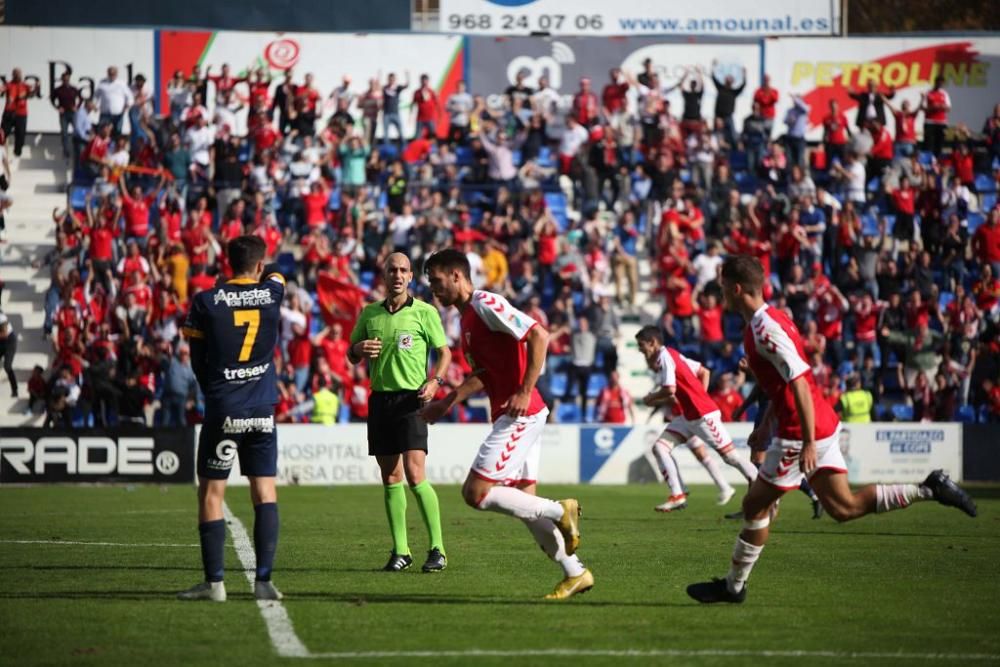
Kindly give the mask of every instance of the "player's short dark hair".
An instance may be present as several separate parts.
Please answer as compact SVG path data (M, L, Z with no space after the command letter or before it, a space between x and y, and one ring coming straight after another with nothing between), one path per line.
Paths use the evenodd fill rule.
M657 326L651 325L647 325L643 327L636 333L635 338L638 342L655 341L661 344L663 343L663 338L661 330Z
M253 271L256 264L264 259L266 255L266 244L260 237L253 235L242 235L229 242L226 251L227 257L234 274L245 274Z
M471 280L471 269L469 261L466 255L460 251L454 248L446 248L430 256L426 261L424 265L424 269L425 275L433 270L448 272L455 270L459 270L466 278Z
M723 261L721 277L728 283L740 285L745 291L755 294L760 294L763 289L765 278L763 267L758 259L752 256L744 254L730 256Z

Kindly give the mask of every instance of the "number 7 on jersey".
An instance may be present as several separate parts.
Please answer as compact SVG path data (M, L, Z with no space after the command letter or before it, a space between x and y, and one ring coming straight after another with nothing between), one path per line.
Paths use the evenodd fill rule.
M233 312L234 323L236 327L246 326L247 328L239 356L239 361L244 362L249 361L254 343L258 333L260 322L260 312L257 308L253 310L238 310Z

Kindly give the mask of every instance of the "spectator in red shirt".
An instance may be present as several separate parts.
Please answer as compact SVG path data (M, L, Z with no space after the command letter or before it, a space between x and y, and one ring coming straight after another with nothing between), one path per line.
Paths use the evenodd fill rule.
M948 115L951 109L950 97L944 87L944 77L938 76L935 81L933 89L924 95L922 107L925 113L924 128L924 138L925 148L939 158L944 146L944 136L948 123Z
M700 335L702 346L702 355L706 361L714 358L720 351L724 342L724 335L722 322L723 310L714 292L703 292L699 297L699 303L698 314L700 326Z
M97 131L87 144L81 154L81 166L95 178L100 173L102 168L107 166L110 151L112 126L109 122L100 125Z
M601 95L603 115L607 124L616 130L620 130L623 117L627 107L627 94L631 86L624 78L620 68L616 67L610 70L609 75L610 80L604 87Z
M991 265L993 274L1000 277L1000 206L996 206L988 213L988 220L975 231L972 240L972 247L976 258L982 263Z
M730 422L734 421L733 416L742 403L742 398L738 391L734 388L733 375L730 373L724 373L720 376L717 388L710 396L719 408L723 422Z
M915 231L914 221L917 192L912 188L908 177L904 175L900 179L898 188L889 192L896 216L896 220L892 236L897 239L909 242L913 240Z
M572 114L578 123L588 129L599 120L600 104L596 95L591 88L591 80L586 77L580 78L579 89L572 100Z
M884 95L883 101L893 114L896 128L895 143L896 150L901 156L908 157L914 155L917 138L915 122L920 110L912 110L908 100L904 100L899 108L894 107Z
M354 366L350 385L345 388L346 399L350 408L351 422L366 422L369 414L368 406L371 389L371 383L368 377L365 363Z
M779 96L778 91L770 86L771 82L770 75L765 74L763 78L763 85L755 91L753 98L754 102L760 105L760 114L764 121L766 139L770 138L776 115L776 106Z
M894 145L892 137L885 125L878 121L871 121L870 126L873 142L867 165L867 172L866 176L868 180L875 178L881 179L885 170L891 165L894 157Z
M977 307L985 313L987 317L995 322L1000 321L1000 279L994 276L991 264L985 264L982 268L981 278L972 286L972 292L975 296Z
M829 114L823 119L824 135L824 148L826 155L827 164L834 160L843 163L845 158L845 150L850 134L849 126L846 115L840 110L838 100L829 100Z
M845 357L843 342L843 319L850 306L848 301L836 286L830 286L819 298L816 315L819 333L825 337L827 342L827 350L835 367L838 367Z
M144 194L142 188L139 184L134 185L130 193L126 185L124 173L120 176L119 183L122 195L122 205L124 216L126 241L135 241L145 251L150 230L150 208L155 202L159 192L163 185L165 176L161 171L159 183L149 194Z
M25 141L28 110L28 101L34 90L34 86L23 80L21 68L14 68L11 77L0 91L6 98L4 109L0 123L0 128L5 136L9 136L13 131L14 139L14 156L19 157L22 153L22 149Z
M438 117L440 105L436 93L430 84L429 77L426 73L420 76L420 86L414 93L413 98L416 120L416 127L414 139L426 137L436 137L436 121Z
M598 423L617 424L635 423L633 400L630 394L620 383L620 377L618 371L611 371L608 377L608 384L599 394L596 405L596 418Z

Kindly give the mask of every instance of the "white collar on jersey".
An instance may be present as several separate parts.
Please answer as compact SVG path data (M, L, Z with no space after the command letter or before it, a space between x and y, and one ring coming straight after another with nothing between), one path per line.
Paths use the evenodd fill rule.
M766 301L764 304L755 311L751 319L756 319L764 314L764 313L768 308L769 306Z

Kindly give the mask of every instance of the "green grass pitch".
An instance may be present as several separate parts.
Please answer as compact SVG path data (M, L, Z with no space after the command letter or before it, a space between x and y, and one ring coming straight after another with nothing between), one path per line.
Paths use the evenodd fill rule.
M725 573L738 522L724 520L709 487L694 488L688 510L664 516L651 511L663 494L663 487L541 486L547 497L578 496L583 508L581 556L597 577L594 591L561 604L540 600L561 577L561 570L543 556L520 521L464 507L456 487L439 487L450 568L437 575L419 573L427 539L415 500L409 500L410 541L417 567L400 575L378 572L390 549L380 487L288 488L280 489L281 533L275 577L296 635L312 654L425 651L425 656L278 658L230 540L227 552L227 604L178 602L173 594L201 580L193 487L41 487L0 489L0 664L19 665L251 665L331 662L357 664L635 664L710 665L773 664L997 664L1000 656L1000 489L974 487L981 514L976 520L933 503L844 525L811 519L807 500L798 493L786 497L770 541L751 578L748 600L743 606L699 607L684 594L686 584ZM654 651L635 655L471 655L468 650ZM252 535L252 512L245 488L231 488L227 502ZM100 542L132 546L70 545L53 542Z

